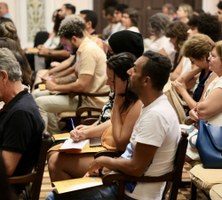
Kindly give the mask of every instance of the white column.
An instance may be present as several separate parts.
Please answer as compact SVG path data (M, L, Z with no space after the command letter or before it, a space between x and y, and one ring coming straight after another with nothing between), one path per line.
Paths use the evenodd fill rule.
M217 10L217 6L216 6L219 1L220 0L203 0L202 5L204 11L207 12L211 13L212 14L216 14Z

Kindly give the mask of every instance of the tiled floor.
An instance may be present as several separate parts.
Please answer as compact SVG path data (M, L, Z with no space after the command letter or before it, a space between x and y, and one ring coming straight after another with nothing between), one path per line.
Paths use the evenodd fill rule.
M47 197L48 192L52 190L51 184L47 167L46 165L45 170L42 185L40 197L40 200L45 200L46 195ZM190 189L189 184L186 184L185 186L179 189L178 198L176 199L181 200L189 200L190 198ZM187 171L190 167L189 165L185 165L183 172L183 182L189 182L189 173ZM207 200L207 198L200 192L198 192L198 195L197 200Z

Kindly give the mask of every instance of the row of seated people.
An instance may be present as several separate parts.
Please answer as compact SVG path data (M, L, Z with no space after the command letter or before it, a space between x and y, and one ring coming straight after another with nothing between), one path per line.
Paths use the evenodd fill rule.
M188 40L185 44L182 50L183 50L183 54L188 57L192 60L193 63L194 63L196 59L196 65L198 66L200 64L197 64L199 60L207 63L209 52L210 52L214 44L212 40L204 35L195 35L195 37L191 37L189 41L189 38ZM202 51L197 57L195 57L195 53L193 51L190 55L188 51L189 51L193 50L191 49L197 47L198 43L199 45L202 42L206 42L204 43L208 44L207 48ZM210 77L212 78L208 80L208 85L210 82L210 81L214 79L214 78L218 76L214 74L214 75ZM199 92L198 95L201 95L203 91L203 90L201 91L197 91ZM196 70L195 68L195 73L199 73L200 70ZM204 67L206 66L206 71L208 71L207 69L208 65L205 64ZM193 45L195 45L197 46L193 47L192 46ZM193 44L192 44L193 41L195 43ZM189 45L190 45L191 42L191 46L191 48ZM196 44L195 42L196 40L197 42ZM203 45L201 46L205 46L207 45ZM198 48L200 51L202 50ZM211 57L209 58L210 60L211 58ZM192 58L194 59L193 61ZM204 64L203 62L202 64Z
M56 90L54 88L51 90ZM192 60L193 56L192 58L193 54L191 57ZM187 55L188 57L190 56L188 55ZM192 61L195 62L195 60ZM196 59L198 58L193 58ZM208 54L207 53L207 55L208 55ZM104 72L104 74L105 74L105 73Z
M196 108L191 110L191 114L192 118L196 121L200 119L208 120L209 123L217 125L221 125L221 106L219 102L216 104L212 104L212 100L214 103L221 94L221 78L220 80L221 72L221 68L220 51L217 49L220 49L222 44L219 42L215 44L210 38L205 35L201 34L197 34L187 39L189 40L185 42L183 50L184 55L189 56L187 52L199 45L207 48L204 48L202 57L196 58L192 53L193 57L197 62L201 60L211 66L210 70L211 69L214 73L206 86L204 96L200 103L197 104ZM85 172L83 165L87 164L87 170L88 168L87 156L83 156L84 158L79 159L78 157L83 155L69 155L58 153L53 152L50 156L49 161L49 168L51 175L52 181L71 178L75 178L83 175ZM85 127L79 126L76 130L71 132L72 137L74 141L78 141L90 137L98 136L99 135L88 134L94 128L90 127ZM63 197L59 196L55 198L70 198L70 195L76 196L84 194L76 192ZM98 167L104 166L108 166L113 170L112 165L107 164L107 165L105 161L101 163L98 160L99 165ZM70 163L74 163L73 165L74 167L77 162L78 164L82 163L82 165L77 165L80 167L80 171L78 168L73 169L72 165L70 166ZM118 123L113 118L112 122L112 127L116 127ZM206 56L210 60L210 65L207 61ZM188 149L188 156L190 155L189 153L190 149ZM69 164L65 165L64 162L69 163ZM114 110L116 100L114 103ZM108 69L109 67L109 61L108 62ZM48 197L49 199L54 197ZM210 51L210 56L208 55ZM115 133L113 129L113 134ZM89 192L90 195L93 194ZM111 57L110 61L112 61Z

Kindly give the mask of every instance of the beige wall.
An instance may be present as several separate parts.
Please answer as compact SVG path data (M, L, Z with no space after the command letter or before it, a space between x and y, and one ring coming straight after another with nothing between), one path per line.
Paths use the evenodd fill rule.
M216 6L219 0L203 0L203 9L205 12L209 12L213 14L216 14L217 10L217 7Z

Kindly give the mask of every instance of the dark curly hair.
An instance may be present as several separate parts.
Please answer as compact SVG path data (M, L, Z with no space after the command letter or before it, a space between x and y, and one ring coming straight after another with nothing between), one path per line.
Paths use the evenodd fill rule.
M85 24L84 20L79 16L75 15L69 15L71 16L66 16L65 19L63 19L59 28L58 36L66 38L69 39L71 39L73 35L74 36L81 38L85 37L84 36Z
M107 67L112 70L113 70L115 76L117 76L123 81L127 81L127 84L126 89L124 94L122 94L120 95L125 97L125 99L122 106L121 107L121 112L126 111L130 105L134 103L138 100L138 96L134 93L128 88L128 82L129 76L127 73L128 70L134 66L134 63L136 59L136 57L132 54L128 52L122 52L124 53L120 53L109 58L107 62ZM115 85L114 86L115 88Z
M197 28L198 32L201 33L208 35L213 41L217 41L220 39L221 29L221 25L216 15L212 15L209 13L202 13L198 15L196 14L195 14L191 17L188 23L189 26Z

